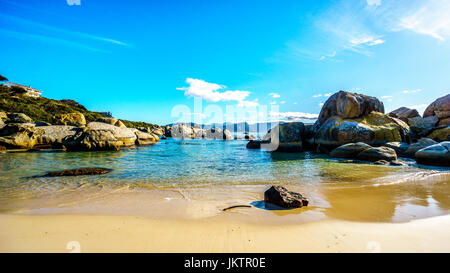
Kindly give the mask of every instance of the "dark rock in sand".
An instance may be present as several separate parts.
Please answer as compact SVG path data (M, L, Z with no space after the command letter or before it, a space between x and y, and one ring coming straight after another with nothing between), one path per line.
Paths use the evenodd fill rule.
M80 168L78 169L72 169L68 170L58 171L49 172L41 177L50 177L65 176L69 176L90 175L99 175L108 173L112 171L112 169L104 168Z
M297 208L307 206L309 202L305 197L298 193L288 191L287 189L281 186L271 186L264 194L264 201L284 208Z
M387 147L375 147L364 150L359 155L358 153L357 159L367 161L375 162L380 160L384 160L388 161L397 160L397 156L395 150Z

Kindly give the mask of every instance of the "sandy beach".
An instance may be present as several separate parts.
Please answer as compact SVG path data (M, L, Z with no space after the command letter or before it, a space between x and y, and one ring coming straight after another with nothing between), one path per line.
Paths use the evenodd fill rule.
M450 215L412 221L407 223L366 223L335 220L326 220L296 225L265 224L261 225L223 219L179 220L154 220L143 217L99 215L19 215L1 214L0 219L0 252L69 252L73 251L90 252L334 252L450 252L450 229Z

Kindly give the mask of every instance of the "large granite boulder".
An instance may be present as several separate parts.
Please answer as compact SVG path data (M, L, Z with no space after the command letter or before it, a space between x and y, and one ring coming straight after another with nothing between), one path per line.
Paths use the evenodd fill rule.
M335 116L339 116L343 119L352 119L367 115L374 111L384 113L384 106L382 102L377 99L377 98L360 94L343 91L339 91L331 96L325 103L321 110L317 121L317 125L321 125L325 123L328 119Z
M124 128L104 123L98 122L91 122L87 124L87 128L88 127L94 130L106 130L111 131L113 136L118 140L123 142L123 146L131 146L135 145L137 137L136 136L135 131L138 129L130 128Z
M135 128L134 132L136 136L136 144L139 145L152 145L158 142L159 141L159 137L155 135L150 133L146 133L136 129Z
M307 198L303 197L300 193L290 192L285 188L281 186L271 186L264 194L264 201L268 203L274 204L280 207L285 208L297 208L307 206L309 202Z
M8 117L7 123L32 123L33 121L31 118L26 115L22 113L10 113L6 116Z
M154 134L158 136L161 136L165 134L165 132L164 128L157 126L155 126L150 129L150 133Z
M184 124L176 124L171 128L170 133L171 137L176 138L193 138L193 131L192 127Z
M331 157L342 158L354 158L363 151L372 148L371 146L367 144L362 142L357 142L359 143L351 143L342 145L333 150L330 154Z
M437 144L437 142L429 138L422 138L417 141L417 142L410 145L406 151L404 155L408 157L414 157L415 153L419 150L435 144Z
M106 117L102 117L98 119L97 118L96 122L100 122L112 125L123 128L126 128L125 124L121 121L117 119L113 118Z
M206 130L203 129L198 127L193 127L192 129L193 133L193 137L196 139L202 139L206 137Z
M407 150L409 149L410 145L410 144L403 142L389 142L383 145L384 146L393 149L394 149L398 156L407 156Z
M96 151L109 150L118 151L123 144L123 142L117 139L113 134L112 130L105 130L99 129L95 130L90 128L84 128L80 130L75 134L67 137L63 139L63 144L65 148L69 151Z
M364 116L352 119L348 119L337 116L329 117L324 123L319 126L316 121L316 132L314 140L315 144L333 146L338 146L349 143L362 142L374 146L381 145L390 142L410 142L410 133L409 126L401 120L391 117L379 112L372 112Z
M81 126L86 125L86 120L83 114L81 113L70 113L66 114L58 114L53 117L54 122L53 123L57 125L62 125Z
M423 117L417 116L419 117L410 118L408 119L408 123L412 131L416 136L421 137L425 136L431 132L435 127L438 124L439 120L437 116L430 116L422 118Z
M367 161L375 162L380 160L391 161L397 160L397 156L395 150L391 148L385 147L371 147L373 148L366 149L357 155L356 159Z
M438 125L450 125L450 94L448 94L444 96L439 98L429 105L424 112L423 116L426 117L432 116L436 116L438 119Z
M439 142L448 141L450 141L450 124L449 126L442 128L433 130L432 133L427 136L427 137Z
M7 120L8 118L8 114L6 112L0 111L0 118L4 120Z
M420 117L420 115L416 109L412 109L405 107L401 107L397 109L390 112L388 115L389 116L400 119L405 122L408 123L408 119L411 118Z
M277 125L271 129L270 134L270 142L272 147L273 147L272 151L281 152L301 152L303 148L302 138L305 128L304 124L301 122L293 122L289 123L282 123Z
M224 129L226 130L223 130L223 139L226 140L233 140L234 138L230 131L228 129Z
M446 166L450 166L450 141L446 141L433 145L429 146L418 151L415 154L416 161L421 164L431 165Z
M76 127L67 125L52 125L50 126L46 126L38 127L43 130L44 133L39 137L39 144L44 145L51 145L56 148L58 148L62 146L63 139L69 136L72 136L76 134L80 129Z
M0 129L0 145L10 149L32 149L35 145L39 143L40 136L45 132L42 129L34 127L33 125L17 123L10 123Z

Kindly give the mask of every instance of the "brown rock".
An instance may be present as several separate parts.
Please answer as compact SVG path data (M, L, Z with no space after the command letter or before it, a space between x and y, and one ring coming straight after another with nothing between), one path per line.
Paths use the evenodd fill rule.
M427 107L423 115L424 117L433 116L438 116L440 120L441 119L450 117L450 94L448 94L444 96L437 99Z
M81 113L71 113L67 114L59 114L53 117L54 121L55 124L59 125L63 125L80 126L86 125L86 120L83 114Z
M406 107L402 107L395 110L391 111L388 115L392 117L400 119L405 122L408 123L408 118L421 117L416 109L411 109Z
M271 186L264 194L264 201L268 203L274 204L283 208L297 208L307 206L309 202L305 197L298 193L288 191L287 189L281 186Z
M317 125L322 125L325 121L331 117L335 116L339 116L340 118L347 119L357 118L375 111L382 113L384 113L384 106L382 102L377 99L377 98L360 94L343 91L339 91L331 96L325 103L320 112L319 117L317 121Z
M65 176L69 176L90 175L99 175L108 173L112 171L112 169L102 168L80 168L78 169L72 169L68 170L58 171L49 172L41 177L50 177Z
M355 158L358 154L367 149L371 148L371 146L362 142L357 142L359 143L351 143L343 145L340 146L333 150L330 154L331 157L342 158Z
M387 147L373 147L363 151L357 155L357 159L367 161L375 162L380 160L384 160L388 161L397 160L397 156L395 150Z

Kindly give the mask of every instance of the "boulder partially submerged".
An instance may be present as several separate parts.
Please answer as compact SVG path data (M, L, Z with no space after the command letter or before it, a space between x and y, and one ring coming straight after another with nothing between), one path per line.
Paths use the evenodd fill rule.
M388 162L397 160L397 156L395 150L391 148L385 147L371 147L373 148L366 149L357 155L357 159L366 161L375 162L380 160L384 160Z
M60 171L55 171L49 172L44 175L43 175L39 177L51 177L66 176L70 176L91 175L99 175L108 173L112 171L112 169L104 168L79 168L77 169L72 169Z
M429 146L418 151L415 154L416 161L421 164L445 166L450 167L450 141L446 141L440 143Z
M34 147L38 143L40 138L44 132L42 129L34 127L34 125L31 125L19 123L10 123L0 129L0 145L5 147L9 149L30 149Z
M367 144L362 142L357 142L359 143L351 143L340 146L333 150L330 154L330 156L338 158L356 158L358 154L365 150L372 148L371 146Z
M284 208L299 208L305 206L307 206L309 202L308 199L303 196L299 193L289 191L285 188L281 186L272 186L267 190L265 191L264 196L264 201L278 206Z
M364 116L352 119L347 119L337 116L330 117L322 124L319 123L315 125L316 127L315 138L314 142L319 145L338 146L349 143L359 142L363 142L370 145L381 145L390 142L410 142L409 131L409 126L401 120L393 118L379 112L372 112Z

